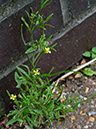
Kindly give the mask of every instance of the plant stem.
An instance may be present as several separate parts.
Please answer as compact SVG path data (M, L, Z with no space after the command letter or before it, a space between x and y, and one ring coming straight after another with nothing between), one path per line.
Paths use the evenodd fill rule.
M23 35L23 32L22 27L23 29L23 24L21 24L21 36L25 49L26 52L27 48ZM28 59L32 66L33 68L34 66L28 54L26 54Z
M38 58L35 64L34 69L36 68L37 64L41 57L44 53L42 53Z
M84 64L79 66L75 69L72 70L72 72L69 72L61 77L57 80L57 84L56 84L57 86L60 81L61 80L62 80L71 75L75 72L76 72L82 69L91 64L95 61L96 61L96 58L94 58L94 59Z
M33 61L34 64L35 62L40 55L42 51L40 51L37 55Z

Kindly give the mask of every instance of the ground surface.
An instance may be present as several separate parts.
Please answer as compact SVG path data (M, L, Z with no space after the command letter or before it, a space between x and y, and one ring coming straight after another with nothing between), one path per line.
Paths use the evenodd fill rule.
M39 129L96 129L96 95L94 98L88 101L78 105L78 109L77 107L76 110L71 113L67 113L66 116L65 120L62 120L58 122L57 120L53 120L53 126L52 126L49 124L43 125L38 128ZM96 93L96 76L89 77L83 74L82 75L81 77L76 77L76 75L73 75L68 78L67 77L67 81L64 81L60 82L60 85L64 85L66 86L65 89L64 95L68 96L69 92L73 92L71 93L74 94L78 91L79 94L78 94L82 100L83 100L91 96ZM7 128L12 129L22 129L17 125L12 125L11 127L7 127ZM96 64L95 62L93 66L90 66L92 69L96 71ZM0 127L0 129L6 129L6 127L4 127L4 124L1 124ZM22 127L22 128L23 129L30 129L27 127ZM75 66L77 65L73 66L73 69ZM79 66L79 63L78 64Z

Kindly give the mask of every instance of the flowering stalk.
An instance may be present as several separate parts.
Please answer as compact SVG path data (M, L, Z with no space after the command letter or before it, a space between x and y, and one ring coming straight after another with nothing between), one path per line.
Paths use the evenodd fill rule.
M16 99L16 95L12 94L11 95L10 99L15 100Z
M28 65L22 64L21 66L24 68L17 67L17 72L15 72L15 80L17 84L16 88L19 88L19 92L17 96L13 94L11 94L7 91L8 94L11 100L15 103L17 109L10 111L10 113L6 116L10 116L14 117L6 124L9 125L17 121L21 124L28 125L29 125L31 129L33 129L33 127L38 127L40 123L45 123L49 120L52 125L52 119L58 119L61 117L65 118L65 113L73 111L78 105L78 104L82 102L79 98L79 101L76 93L71 99L70 94L69 94L68 98L65 99L65 97L61 98L62 94L64 88L63 85L61 91L57 85L56 87L55 82L51 84L52 80L48 78L63 73L66 71L62 71L57 73L51 74L54 68L52 68L48 74L45 73L41 74L39 70L40 70L40 68L36 68L39 61L43 54L51 54L51 50L57 51L53 48L57 45L55 44L54 44L49 47L49 43L48 40L52 39L52 34L50 37L46 38L45 34L46 26L52 26L46 23L51 18L53 14L51 14L44 20L41 14L40 13L42 9L43 8L49 4L53 0L41 0L40 9L35 13L33 13L32 7L31 10L31 14L29 14L26 10L30 23L25 20L22 16L22 20L26 26L29 32L31 41L30 40L27 44L25 41L23 35L23 25L21 25L21 36L23 43L25 47L25 53L32 67L30 71L30 69ZM35 30L40 29L43 31L39 40L34 40L34 39L33 35ZM53 87L57 92L58 93L53 93L51 87ZM29 54L32 54L32 60L29 55ZM47 120L43 119L46 117ZM59 103L62 102L64 103Z

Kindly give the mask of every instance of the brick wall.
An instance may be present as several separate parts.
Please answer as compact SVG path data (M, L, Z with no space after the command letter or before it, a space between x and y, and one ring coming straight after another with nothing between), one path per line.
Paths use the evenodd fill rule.
M52 3L42 10L42 14L43 14L45 19L50 13L54 14L52 18L50 19L49 23L56 27L54 28L47 27L46 36L53 34L53 38L49 42L53 43L57 42L58 43L56 47L57 52L52 52L52 54L44 55L38 65L38 67L40 67L42 71L46 73L50 70L53 65L54 67L54 72L56 72L61 71L66 69L76 62L81 59L82 55L83 52L89 49L88 40L90 40L90 43L91 47L96 46L96 35L95 37L96 31L96 0L75 0L77 1L71 0L53 0ZM14 80L14 71L16 70L16 66L21 64L22 63L26 63L28 64L26 56L24 54L24 48L23 44L21 40L20 31L21 17L23 16L27 21L27 16L25 12L25 10L30 11L28 7L32 7L34 11L38 11L40 4L40 0L1 0L0 3L0 97L1 97L0 101L0 105L3 103L3 106L0 106L0 117L1 116L6 112L5 109L9 110L12 106L9 99L7 93L6 95L6 90L8 90L12 93L16 93L18 92L15 87L16 87L16 83ZM26 29L24 27L24 35L27 42L29 38L29 36ZM36 31L34 36L36 37L34 38L39 38L41 33ZM3 109L3 113L2 112Z

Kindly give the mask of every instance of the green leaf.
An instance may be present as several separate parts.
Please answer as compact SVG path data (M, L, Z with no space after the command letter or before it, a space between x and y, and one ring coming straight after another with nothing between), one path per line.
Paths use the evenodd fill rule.
M81 103L85 102L91 99L96 96L96 92L95 94L85 100L78 102Z
M48 0L47 0L44 2L43 7L48 6L53 1L51 0L48 2ZM48 2L48 3L47 2ZM46 4L47 3L47 4Z
M46 30L46 28L42 26L37 26L36 29L41 28L44 30Z
M32 129L33 129L32 125L34 125L36 128L38 125L38 121L36 121L32 119L28 116L27 115L27 120L31 128Z
M5 91L8 93L9 97L11 97L11 95L8 90Z
M44 26L49 26L53 28L55 27L49 24L44 24Z
M47 41L52 38L53 35L51 35L44 41Z
M24 23L25 24L29 31L30 33L30 28L28 24L22 16L21 19Z
M44 81L40 78L38 78L38 79L42 86L43 84L44 86Z
M55 101L58 101L60 97L62 94L64 87L62 86L61 92L58 93L60 94Z
M52 76L49 74L43 74L39 76L42 77L47 77L45 78Z
M10 112L7 116L7 117L15 115L18 113L18 110L14 110L10 111Z
M52 17L53 13L49 15L44 22L45 23L46 22Z
M50 77L60 74L67 72L72 72L81 74L80 73L80 72L73 71L71 70L66 70L68 71L63 71L59 72L49 75Z
M31 13L33 13L33 10L31 6L30 9Z
M37 50L37 47L34 43L25 53L27 54L33 52Z
M54 67L52 67L49 73L50 75L51 73L54 69Z
M96 71L93 71L94 75L96 75Z
M75 110L77 107L79 103L78 103L71 109Z
M61 110L61 106L57 107L53 110L55 111L56 111L56 112ZM63 107L64 107L64 106L63 105Z
M70 101L71 97L70 97L72 93L73 92L70 92L67 98L67 101Z
M33 111L41 115L43 114L41 110L35 109Z
M13 118L7 123L5 124L8 125L9 125L14 123L18 121L19 122L20 122L21 124L22 120L18 118L15 119Z
M92 53L92 59L96 58L96 54Z
M50 48L56 52L57 51L53 48L58 44L56 43L54 44L50 47Z
M15 123L17 120L15 119L12 119L7 123L5 124L8 125Z
M54 109L54 101L52 102L47 106L46 110L48 111L49 109L49 111Z
M27 13L27 14L30 21L30 15L26 10L25 12Z
M30 75L30 70L28 66L23 64L20 65L24 67L28 70L28 74Z
M60 116L56 116L56 118L60 118L61 117L65 118L65 115L58 115Z
M15 81L17 82L17 86L15 87L20 88L21 84L21 81L19 76L17 72L15 72Z
M76 92L76 93L72 98L73 101L77 99L78 92Z
M28 74L22 69L19 67L17 67L17 69L22 76L22 72L29 80L32 80Z
M85 68L83 71L83 73L87 75L88 76L93 76L95 74L96 76L96 72L94 71L90 68Z
M91 56L90 51L85 51L87 52L83 53L83 56L88 57L90 57Z
M37 114L30 109L29 111L31 115L34 115Z
M93 51L96 55L96 47L93 47L92 49L92 53Z

